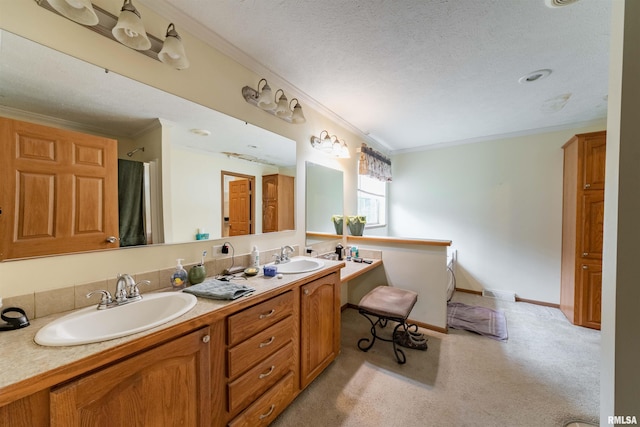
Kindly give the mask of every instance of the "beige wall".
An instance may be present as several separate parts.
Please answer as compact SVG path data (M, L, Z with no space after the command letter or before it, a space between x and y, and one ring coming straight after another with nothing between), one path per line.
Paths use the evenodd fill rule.
M562 146L573 134L605 129L603 121L592 126L497 140L397 155L393 157L393 183L390 198L390 235L450 240L458 251L457 284L459 288L480 291L487 289L513 291L520 298L559 304L560 283L563 153Z
M186 30L181 29L180 34L188 50L191 66L188 70L177 71L40 7L33 1L0 0L0 28L11 32L134 79L146 83L282 135L295 141L297 145L296 196L296 231L230 238L237 253L248 253L254 244L264 250L288 244L304 246L304 160L311 160L338 168L355 171L355 149L362 141L351 132L303 103L303 110L308 122L301 125L288 124L246 103L240 93L244 85L255 86L260 78L265 76L276 89L272 76L256 74L190 35ZM113 278L117 273L159 270L173 266L176 258L184 258L186 263L197 261L203 251L220 242L209 241L118 250L5 262L0 263L0 297L9 297ZM317 135L324 129L347 140L352 150L352 160L331 160L309 146L310 135ZM169 21L141 5L136 5L143 16L147 32L157 36L163 36ZM122 5L122 0L95 0L95 4L116 15ZM171 177L163 176L164 185L169 185ZM171 214L167 209L168 221L172 221ZM172 205L170 200L164 200L165 205ZM289 91L289 98L298 95Z

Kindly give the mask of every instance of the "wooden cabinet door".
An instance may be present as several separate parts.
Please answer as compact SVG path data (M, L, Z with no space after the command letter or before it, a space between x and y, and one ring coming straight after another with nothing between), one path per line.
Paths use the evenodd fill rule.
M581 267L580 281L581 297L582 302L581 307L580 325L596 329L600 329L601 325L602 293L602 267L601 263L583 263Z
M8 404L4 406L0 407L0 426L23 427L44 427L49 426L49 393L48 389L33 394Z
M333 361L339 352L340 344L340 293L337 272L328 276L315 280L301 287L301 330L300 334L301 346L301 370L300 374L301 388L305 387Z
M596 133L585 136L583 148L583 190L604 190L605 174L606 137L606 132Z
M13 120L0 118L0 177L3 184L0 189L0 233L3 237L0 242L0 259L16 258L102 249L117 246L119 241L107 242L108 237L118 237L117 141L110 139Z
M262 180L263 202L263 232L269 232L289 230L293 230L295 221L294 214L294 177L276 174L274 175L265 175Z
M584 259L602 260L603 247L604 191L596 191L594 192L585 192L582 198L582 228L580 232L578 252L578 256Z
M61 387L51 392L51 426L56 427L89 426L95 427L130 426L211 426L211 408L209 328L204 328L147 351Z
M278 175L268 175L263 177L262 184L263 204L262 202L263 215L262 232L271 232L278 231Z

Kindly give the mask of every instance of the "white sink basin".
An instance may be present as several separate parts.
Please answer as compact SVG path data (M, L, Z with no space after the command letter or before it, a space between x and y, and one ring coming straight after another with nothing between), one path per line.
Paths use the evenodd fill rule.
M44 346L67 346L98 342L130 335L155 327L172 320L191 310L196 305L197 299L194 295L181 292L165 292L144 295L142 300L102 310L97 310L95 305L79 310L55 320L40 329L35 336L35 342Z
M290 262L276 265L278 273L287 274L292 274L310 272L321 268L324 266L324 262L313 258L297 257L293 257Z

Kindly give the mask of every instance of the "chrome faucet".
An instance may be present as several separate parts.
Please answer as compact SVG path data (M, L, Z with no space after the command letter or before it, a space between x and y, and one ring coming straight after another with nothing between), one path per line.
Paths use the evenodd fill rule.
M284 245L286 246L281 247L281 252L279 260L280 263L285 263L290 261L289 256L289 254L293 253L295 251L293 247L289 245Z
M115 302L118 304L122 304L127 300L129 292L132 291L135 286L135 282L133 278L128 274L118 274L117 278L115 298Z
M106 309L136 301L142 299L137 285L144 284L150 285L150 281L146 280L136 283L132 277L128 274L119 274L117 278L115 298L114 299L108 290L98 290L90 292L85 296L88 298L97 293L103 294L101 300L97 307L98 310Z

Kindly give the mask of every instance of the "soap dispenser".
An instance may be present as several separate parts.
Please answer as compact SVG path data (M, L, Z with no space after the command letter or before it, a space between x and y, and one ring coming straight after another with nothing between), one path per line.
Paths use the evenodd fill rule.
M259 268L260 264L259 257L259 252L257 246L254 245L252 250L251 253L251 263L253 267Z
M179 290L185 288L187 283L187 279L188 275L181 263L184 259L177 259L177 264L176 268L174 272L171 276L171 284L174 290Z

